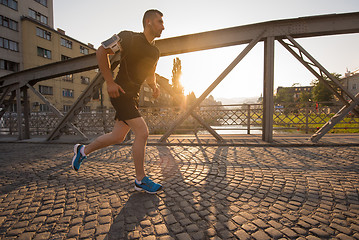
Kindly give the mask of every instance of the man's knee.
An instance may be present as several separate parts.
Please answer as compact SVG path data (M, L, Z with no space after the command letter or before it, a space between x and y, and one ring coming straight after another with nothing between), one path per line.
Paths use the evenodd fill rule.
M148 136L149 136L149 132L147 128L136 132L135 135L135 137L142 139L147 140Z

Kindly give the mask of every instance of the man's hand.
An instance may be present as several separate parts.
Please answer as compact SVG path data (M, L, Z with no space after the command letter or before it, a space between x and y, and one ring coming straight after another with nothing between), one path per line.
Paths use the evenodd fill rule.
M125 94L125 91L121 88L122 87L114 82L111 83L107 83L107 89L108 93L111 98L116 98L120 96L119 90L120 91L124 94Z
M156 99L159 97L160 93L160 89L156 86L154 90L153 91L153 95L152 96Z

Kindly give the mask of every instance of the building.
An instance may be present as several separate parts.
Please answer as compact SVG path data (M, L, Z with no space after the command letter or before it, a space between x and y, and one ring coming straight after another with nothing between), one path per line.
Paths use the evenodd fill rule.
M152 96L153 92L152 90L146 82L141 86L139 104L140 107L149 107L153 106L158 107L165 107L172 106L173 102L173 97L164 89L167 88L171 88L173 87L169 84L169 80L157 74L156 75L157 82L161 81L161 83L166 85L166 87L162 85L160 87L159 85L160 91L160 96L156 99L155 100Z
M281 91L285 91L286 95L288 93L292 95L294 100L295 101L299 99L300 98L300 94L304 92L311 92L313 88L313 86L295 86L291 87L278 87L276 92L277 94Z
M4 1L0 1L0 13L1 17L0 30L0 77L11 73L55 62L62 61L75 57L81 56L95 52L93 45L83 43L66 35L65 31L60 29L55 30L53 27L53 0L29 0L23 1L8 0ZM67 112L97 73L93 70L76 74L73 74L49 80L39 82L33 87L38 91L58 109L63 112ZM98 94L84 107L83 111L87 112L98 109L102 106L107 107L111 106L107 91L103 91ZM50 111L49 107L44 103L31 91L29 91L29 100L31 112L46 112ZM16 109L15 102L12 107L12 111Z
M359 73L347 73L344 78L343 77L340 81L345 88L351 93L355 96L355 95L359 93Z
M84 44L66 35L64 30L59 29L55 30L43 24L28 17L22 17L21 21L22 25L23 47L22 56L23 54L23 63L24 69L32 68L38 66L60 61L64 61L74 57L77 57L92 53L96 51L91 44ZM33 87L42 94L58 109L63 112L67 112L95 76L97 74L95 70L84 72L68 75L62 77L39 82ZM106 107L110 106L109 98L106 91L103 91L103 94L99 94L93 97L95 98L91 101L84 107L83 111L87 112L98 109L102 105ZM32 112L45 112L50 111L49 107L38 99L38 97L30 91L29 94L29 99Z
M24 70L23 54L23 47L22 24L21 17L26 16L50 28L53 28L53 0L26 0L21 1L13 0L1 0L0 3L0 77L15 72Z

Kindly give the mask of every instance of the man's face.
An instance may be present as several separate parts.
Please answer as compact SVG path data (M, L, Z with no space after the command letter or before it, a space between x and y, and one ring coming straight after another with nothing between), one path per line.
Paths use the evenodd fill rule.
M157 16L150 20L149 26L152 32L153 36L158 37L160 37L162 32L164 29L164 23L162 17L158 14L155 15Z

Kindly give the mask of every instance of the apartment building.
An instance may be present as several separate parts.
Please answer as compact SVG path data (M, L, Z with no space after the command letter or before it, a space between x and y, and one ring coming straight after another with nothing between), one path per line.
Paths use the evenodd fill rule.
M95 52L93 45L83 43L66 35L65 31L60 29L55 30L53 27L53 0L28 0L24 1L8 0L0 0L0 14L1 18L0 27L0 77L15 72L59 61L64 61L68 59L81 56ZM68 111L72 105L88 85L96 74L96 71L89 71L81 73L69 75L40 82L33 87L42 94L58 109L63 112ZM96 94L92 100L84 107L83 111L87 112L98 109L101 106L108 107L111 105L106 90L102 93ZM46 112L50 111L49 107L38 98L34 93L30 91L28 100L30 104L31 112ZM13 104L14 111L16 104Z
M355 96L355 95L359 93L359 70L358 70L353 73L350 73L350 72L345 75L345 77L340 80L343 85L349 92Z
M64 30L59 29L55 30L28 17L23 17L21 21L22 23L23 47L23 59L24 69L32 68L38 66L60 61L65 61L71 58L77 57L92 53L96 51L91 44L85 44L66 35ZM58 109L63 112L67 112L95 76L97 74L95 70L74 74L72 74L49 80L39 82L33 87L42 94ZM89 112L98 109L101 105L108 108L110 105L109 97L106 97L107 92L103 90L103 94L98 94L84 107L83 112ZM39 111L44 112L50 111L49 107L40 101L36 95L30 92L30 101L31 111L35 112Z
M14 0L0 0L0 77L5 75L25 69L22 56L23 48L22 40L23 38L22 33L21 18L26 16L39 22L48 27L53 28L53 0L24 0L20 1Z
M296 100L300 98L300 94L303 92L311 92L313 90L313 86L303 86L287 87L283 87L279 86L276 91L277 93L281 91L287 91L287 93L293 95L293 99Z
M145 82L141 87L140 91L139 102L139 106L142 107L168 107L173 105L173 98L169 93L164 90L164 88L159 87L160 89L160 96L156 99L155 100L152 96L153 92L149 85ZM173 87L169 84L169 80L157 74L156 73L156 78L158 81L162 80L160 81L168 87L166 88L171 88Z

